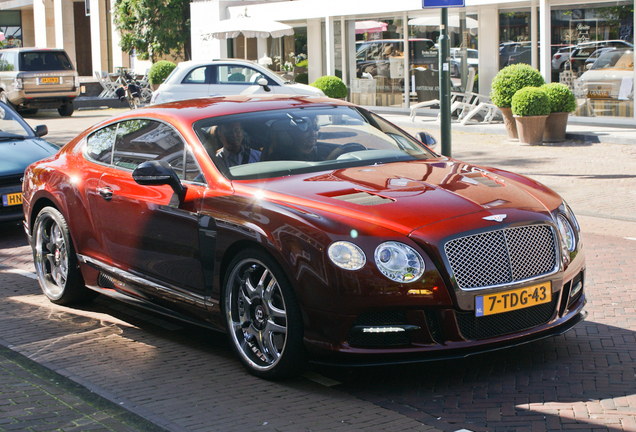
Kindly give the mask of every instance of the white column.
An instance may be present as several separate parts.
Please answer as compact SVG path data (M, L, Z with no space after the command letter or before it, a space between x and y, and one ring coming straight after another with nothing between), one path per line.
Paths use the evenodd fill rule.
M326 74L331 76L335 75L335 64L334 41L334 37L333 18L329 16L325 16L325 34L326 38L325 42L326 58Z
M191 14L191 34L192 56L192 60L202 61L223 58L227 58L227 41L216 39L210 36L209 33L214 27L215 23L221 20L222 10L225 11L225 6L222 8L218 0L208 1L190 2Z
M539 40L542 48L540 52L540 71L546 83L551 83L551 25L550 2L549 0L540 0L539 14L540 16L540 35Z
M342 79L346 85L348 81L348 75L347 60L346 62L347 56L346 21L344 16L340 18L340 28L341 48L341 52L342 60L341 58L342 68Z
M403 29L403 44L404 65L403 63L404 71L404 100L403 107L409 108L410 104L410 83L409 52L410 54L409 40L408 21L407 12L402 13Z
M321 19L307 19L307 44L308 66L309 83L313 82L317 79L322 76L322 55L323 49L322 42Z
M54 14L55 47L57 48L65 50L74 64L76 64L76 55L74 19L74 13L73 2L70 0L53 0Z
M35 41L35 46L43 48L48 48L55 47L55 21L54 4L53 0L37 0L33 2L34 19Z
M92 55L92 66L94 71L108 71L107 33L106 6L105 0L90 0L91 49Z
M537 6L536 1L532 1L531 6L531 15L530 19L531 23L530 29L531 45L531 66L536 69L539 69L539 65L537 61L539 43L537 38L538 34L538 23Z
M481 6L479 9L478 45L479 55L479 93L483 95L489 95L492 81L499 70L499 15L497 6Z

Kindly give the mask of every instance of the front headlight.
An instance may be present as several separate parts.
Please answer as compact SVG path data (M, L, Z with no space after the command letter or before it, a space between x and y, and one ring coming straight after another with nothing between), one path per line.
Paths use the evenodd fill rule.
M328 254L333 263L339 267L346 270L359 270L366 264L366 257L363 251L356 245L346 241L339 241L331 244L328 249Z
M556 219L558 227L563 243L570 252L574 251L576 247L576 239L575 235L574 230L572 226L566 217L562 214L558 214Z
M390 279L397 282L408 283L413 282L420 278L423 274L425 269L424 261L418 252L406 244L391 241L383 243L375 249L375 262L380 271Z

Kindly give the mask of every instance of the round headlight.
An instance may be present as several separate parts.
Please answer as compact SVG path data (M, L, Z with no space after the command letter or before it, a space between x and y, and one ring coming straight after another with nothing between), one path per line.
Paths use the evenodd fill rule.
M328 250L328 254L333 263L337 265L337 266L346 270L357 270L363 267L366 262L366 257L363 251L357 245L344 241L339 241L331 244Z
M413 282L420 278L424 272L425 267L423 259L418 252L409 246L398 242L385 242L376 248L375 253L375 262L380 271L391 280L398 282L406 283Z
M563 214L559 214L557 217L557 223L560 234L563 242L570 252L575 251L576 243L574 231L570 223Z

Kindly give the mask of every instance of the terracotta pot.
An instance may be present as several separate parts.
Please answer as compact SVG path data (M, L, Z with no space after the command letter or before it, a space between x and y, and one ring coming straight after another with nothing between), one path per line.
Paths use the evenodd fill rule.
M502 113L506 129L508 136L509 141L518 141L518 135L517 126L510 107L498 107Z
M568 120L569 112L554 112L549 115L547 119L543 136L543 142L560 142L565 140L566 130Z
M543 140L543 136L545 128L545 125L548 115L538 116L520 116L514 115L518 132L519 142L525 144L541 144Z

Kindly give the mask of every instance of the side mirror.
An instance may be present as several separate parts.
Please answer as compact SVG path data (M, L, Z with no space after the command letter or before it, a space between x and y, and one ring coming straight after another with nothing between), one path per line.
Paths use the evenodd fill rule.
M164 161L146 161L137 166L137 167L132 174L133 179L140 185L169 185L180 199L184 196L187 189L181 182L178 176L170 164Z
M421 142L432 148L436 146L437 142L435 138L426 132L419 132L417 133L416 134L416 138Z
M45 125L37 125L35 128L35 134L37 137L41 137L47 135L48 133L48 127Z
M263 87L263 88L266 92L270 92L271 90L271 89L268 85L268 80L265 78L262 77L257 80L257 84Z
M588 70L590 70L592 67L594 63L590 62L591 63L587 63L585 66L585 69Z

